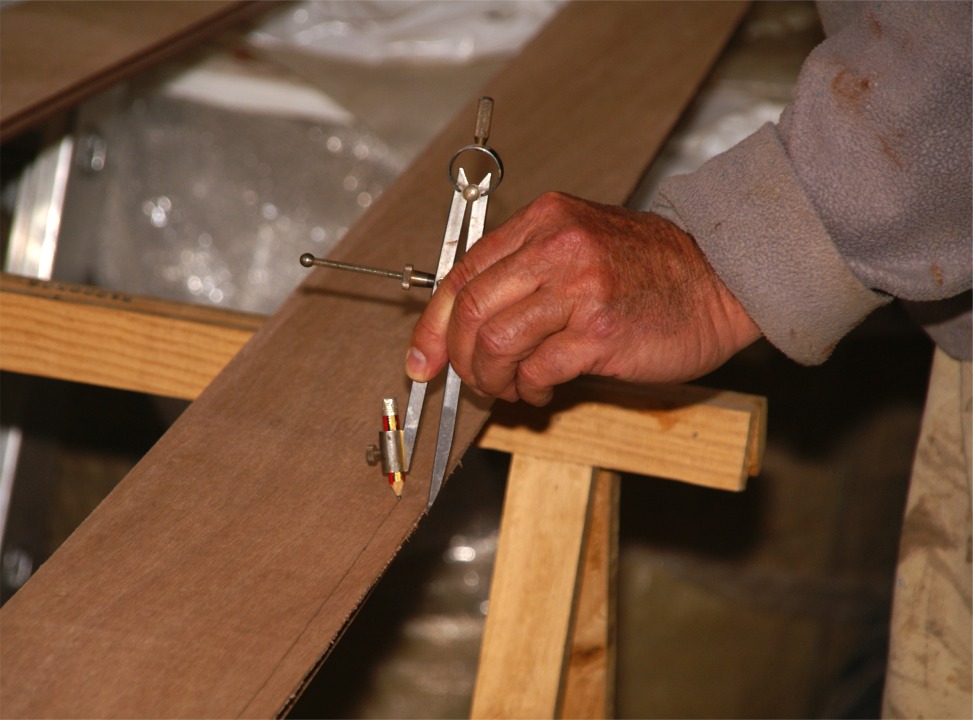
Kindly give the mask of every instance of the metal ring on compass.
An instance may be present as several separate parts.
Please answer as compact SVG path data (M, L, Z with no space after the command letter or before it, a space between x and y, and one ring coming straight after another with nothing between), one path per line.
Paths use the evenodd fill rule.
M448 172L450 181L456 191L462 193L463 189L459 187L455 167L456 162L461 155L470 151L486 154L493 162L496 168L496 174L491 180L488 190L482 193L483 197L494 191L500 184L502 180L504 171L502 162L498 154L491 148L481 145L472 144L464 147L455 152L449 163Z

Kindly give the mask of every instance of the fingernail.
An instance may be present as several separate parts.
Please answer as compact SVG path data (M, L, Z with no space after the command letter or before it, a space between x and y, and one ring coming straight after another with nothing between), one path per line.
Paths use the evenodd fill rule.
M406 361L406 373L413 381L422 382L426 380L427 360L423 353L414 347L410 347L407 352Z

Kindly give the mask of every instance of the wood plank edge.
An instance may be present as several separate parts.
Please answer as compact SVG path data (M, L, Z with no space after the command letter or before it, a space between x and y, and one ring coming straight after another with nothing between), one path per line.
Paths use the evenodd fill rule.
M57 115L69 110L88 98L165 60L189 49L235 26L264 12L277 3L268 3L257 0L238 0L235 4L217 11L205 20L188 26L174 38L168 37L149 45L139 52L93 74L83 83L69 87L16 110L0 119L0 143L5 142Z
M0 298L8 294L79 305L93 306L120 313L135 313L141 315L192 322L200 325L243 330L253 333L265 323L265 316L255 313L190 303L110 290L88 285L52 280L44 280L7 273L0 273ZM0 302L0 317L3 317L3 306Z

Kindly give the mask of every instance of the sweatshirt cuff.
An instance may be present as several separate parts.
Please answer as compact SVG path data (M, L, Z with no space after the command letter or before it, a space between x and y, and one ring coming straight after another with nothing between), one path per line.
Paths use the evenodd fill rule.
M874 310L892 299L863 285L843 259L797 179L774 124L768 124L746 139L691 174L671 177L664 182L652 210L676 224L693 236L715 271L771 343L797 362L813 366L826 360L839 340Z

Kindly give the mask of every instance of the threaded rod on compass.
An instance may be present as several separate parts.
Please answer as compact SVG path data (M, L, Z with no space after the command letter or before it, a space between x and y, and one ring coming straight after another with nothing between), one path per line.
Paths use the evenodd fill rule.
M406 265L402 272L319 258L310 253L305 253L300 256L300 262L302 266L307 267L317 266L366 274L400 280L403 289L409 289L414 286L419 287L433 287L435 283L435 275L420 271L416 271L412 265Z

